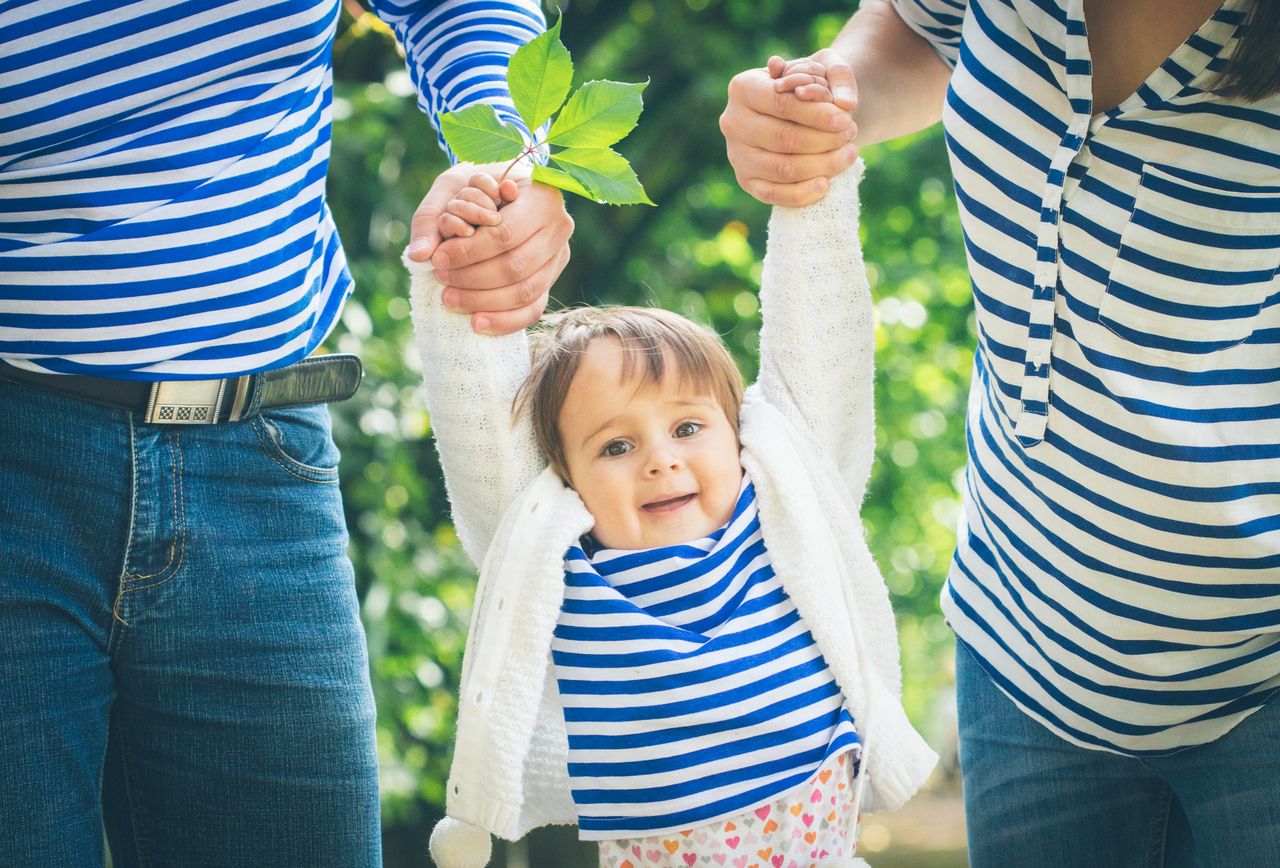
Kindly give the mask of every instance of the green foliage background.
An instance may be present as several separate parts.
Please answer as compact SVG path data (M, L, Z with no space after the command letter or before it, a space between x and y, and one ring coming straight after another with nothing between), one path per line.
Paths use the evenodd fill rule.
M335 130L328 193L358 285L332 346L363 356L367 383L353 402L335 407L336 436L343 451L344 493L378 699L384 818L388 830L417 829L436 815L443 801L457 681L474 576L450 526L445 492L418 383L400 251L408 240L408 219L436 173L447 165L430 124L415 104L393 38L369 19L344 16L336 46ZM554 303L610 302L660 304L710 324L723 336L749 378L754 375L759 318L756 296L768 209L740 191L729 168L717 122L731 75L777 54L796 56L829 44L856 4L818 0L798 8L781 0L560 0L566 21L562 37L575 58L575 84L594 78L650 82L639 127L620 145L659 207L610 208L576 200L568 204L577 221L572 261L553 291ZM951 679L951 637L938 612L937 599L954 543L964 442L963 422L974 335L962 243L941 136L937 129L866 151L863 239L877 305L877 460L864 518L899 614L908 711L925 732L943 738L935 719L937 699Z

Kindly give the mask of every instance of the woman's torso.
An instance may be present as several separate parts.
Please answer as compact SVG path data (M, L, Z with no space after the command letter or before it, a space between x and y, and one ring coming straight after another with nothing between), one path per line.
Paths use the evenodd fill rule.
M1280 656L1274 654L1280 620L1280 400L1280 97L1252 104L1218 98L1204 90L1233 47L1248 3L1229 0L1111 110L1094 112L1093 94L1114 94L1117 80L1094 84L1086 15L1091 3L970 2L944 118L973 280L979 336L968 424L969 462L959 546L943 605L957 633L1020 704L1067 738L1087 745L1138 753L1167 751L1217 737L1280 685Z

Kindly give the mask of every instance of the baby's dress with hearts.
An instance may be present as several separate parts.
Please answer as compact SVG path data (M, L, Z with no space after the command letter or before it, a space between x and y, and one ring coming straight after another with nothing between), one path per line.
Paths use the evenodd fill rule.
M732 868L814 868L820 860L851 860L855 853L856 833L851 820L854 808L854 769L856 750L842 754L797 789L759 808L707 826L649 837L604 841L600 842L600 865L605 868L645 868L649 866L722 866Z
M855 784L860 754L859 737L844 697L816 644L773 569L762 536L753 485L745 474L730 522L707 537L678 545L637 551L600 549L588 537L566 555L566 595L551 647L569 739L569 774L582 839L600 841L601 865L610 868L712 865L739 868L801 868L827 859L852 859L855 842Z

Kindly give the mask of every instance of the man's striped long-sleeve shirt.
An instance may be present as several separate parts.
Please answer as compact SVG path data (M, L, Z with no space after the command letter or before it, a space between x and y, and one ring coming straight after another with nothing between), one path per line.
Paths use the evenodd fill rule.
M333 326L353 284L325 197L332 114L332 51L340 0L133 0L15 0L0 5L0 359L27 369L143 380L221 377L282 366L310 354ZM546 28L536 0L374 0L374 11L397 32L424 109L432 116L479 102L493 103L507 120L521 127L505 86L506 65L513 51Z

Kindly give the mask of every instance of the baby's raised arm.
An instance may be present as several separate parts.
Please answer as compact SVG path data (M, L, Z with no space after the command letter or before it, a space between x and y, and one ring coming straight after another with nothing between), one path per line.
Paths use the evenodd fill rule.
M513 419L512 401L529 368L528 342L523 330L503 336L479 335L472 330L470 315L447 311L431 264L404 259L412 277L411 296L416 336L422 362L424 386L432 429L446 479L455 527L466 551L478 567L510 502L545 466L525 413ZM448 204L438 224L443 237L471 236L479 225L496 225L501 219L500 209L516 199L519 190L514 179L499 183L487 174L477 174Z
M756 388L766 401L807 431L816 449L833 457L855 504L863 499L874 448L872 375L874 342L871 296L858 238L859 204L857 187L862 168L861 160L832 179L827 195L813 204L801 208L775 207L771 217L760 294L763 319L760 338L761 366ZM815 82L793 79L789 87L825 87Z

